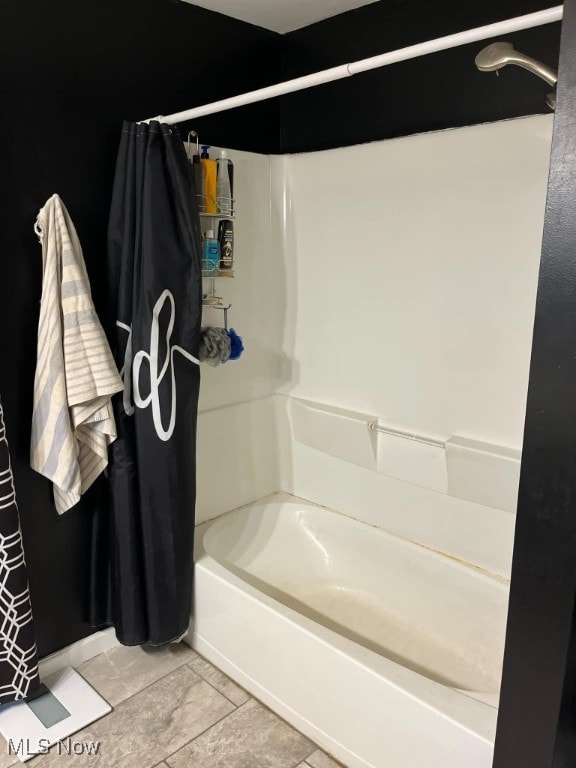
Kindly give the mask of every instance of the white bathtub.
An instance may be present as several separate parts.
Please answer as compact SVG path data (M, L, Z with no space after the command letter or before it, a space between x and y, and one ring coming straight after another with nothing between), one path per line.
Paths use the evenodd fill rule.
M340 514L284 494L274 496L235 511L199 528L195 589L194 646L230 676L350 768L491 768L508 598L507 585L475 569Z

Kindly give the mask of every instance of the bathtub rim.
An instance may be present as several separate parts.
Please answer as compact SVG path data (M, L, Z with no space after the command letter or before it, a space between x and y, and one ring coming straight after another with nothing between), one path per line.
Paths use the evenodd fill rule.
M416 541L404 538L388 531L380 526L367 522L362 519L330 507L292 495L286 492L276 492L242 505L201 523L197 528L204 527L201 544L204 550L203 537L207 530L230 516L248 509L273 504L283 505L304 506L325 511L358 524L363 527L373 529L387 539L415 552L424 554L432 559L442 563L447 567L460 571L490 584L501 591L509 592L510 580L497 573L492 572L472 563L465 561L445 552L423 545Z

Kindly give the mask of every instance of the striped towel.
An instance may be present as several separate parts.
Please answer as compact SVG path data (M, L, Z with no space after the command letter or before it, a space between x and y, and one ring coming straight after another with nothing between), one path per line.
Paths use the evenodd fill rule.
M39 322L31 444L31 467L53 482L56 510L61 514L76 504L108 464L108 446L116 437L116 427L110 397L123 388L109 345L94 308L80 242L67 210L58 195L53 195L39 213L35 228L42 243L43 271L42 295Z

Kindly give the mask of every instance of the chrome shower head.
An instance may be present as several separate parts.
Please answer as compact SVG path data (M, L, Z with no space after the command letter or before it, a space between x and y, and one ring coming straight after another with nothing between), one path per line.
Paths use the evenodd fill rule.
M531 57L516 50L510 42L495 42L482 49L475 58L476 67L481 71L497 71L503 67L511 64L519 66L538 76L551 86L555 86L558 79L557 73L554 69ZM556 98L554 91L546 97L546 104L554 111Z
M531 57L516 50L512 44L507 42L497 42L489 45L480 51L476 57L475 61L477 68L481 71L495 71L507 65L512 64L519 66L526 69L544 80L551 86L555 86L558 78L557 73L554 69Z

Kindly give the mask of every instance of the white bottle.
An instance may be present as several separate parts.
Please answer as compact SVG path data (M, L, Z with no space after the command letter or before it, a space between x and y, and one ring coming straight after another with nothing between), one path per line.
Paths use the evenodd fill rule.
M231 215L233 205L229 169L229 162L226 150L221 150L220 156L217 160L217 201L219 213L226 215Z

